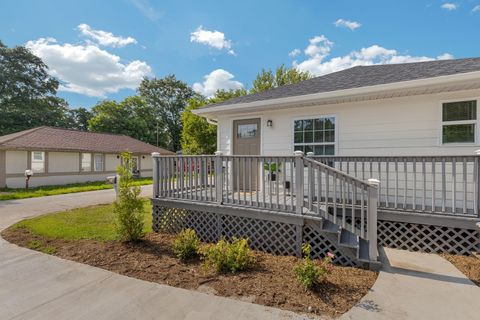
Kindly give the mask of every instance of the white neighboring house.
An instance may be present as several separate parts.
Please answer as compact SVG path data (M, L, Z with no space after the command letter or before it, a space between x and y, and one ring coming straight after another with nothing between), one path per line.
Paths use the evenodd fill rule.
M237 98L203 107L193 112L218 124L218 150L226 154L277 156L292 155L294 150L313 152L317 155L356 156L470 155L480 147L478 108L480 93L480 58L462 59L386 65L360 66L318 77L299 83Z
M20 188L25 186L24 170L31 169L34 173L29 182L30 186L58 185L91 181L105 180L106 176L115 173L117 167L120 163L120 153L125 151L132 152L135 163L141 177L152 177L152 165L151 152L158 152L163 155L170 155L175 153L151 145L130 137L123 135L106 134L42 126L0 137L0 187Z

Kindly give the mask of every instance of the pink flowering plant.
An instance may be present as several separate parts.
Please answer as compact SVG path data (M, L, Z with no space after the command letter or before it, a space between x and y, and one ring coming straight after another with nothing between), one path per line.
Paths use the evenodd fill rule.
M311 289L323 282L326 279L327 275L331 273L332 267L332 260L334 259L334 255L329 252L325 258L319 260L315 260L311 259L311 248L309 244L302 244L302 253L303 257L301 262L300 262L295 266L293 271L297 279L301 284L307 288Z

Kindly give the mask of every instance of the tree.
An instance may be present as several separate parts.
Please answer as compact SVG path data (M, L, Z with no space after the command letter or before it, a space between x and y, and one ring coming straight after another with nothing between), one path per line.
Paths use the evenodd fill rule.
M258 73L252 85L252 90L251 88L250 93L256 93L260 92L285 85L293 84L302 81L306 80L311 78L313 76L308 72L299 71L295 68L286 68L283 64L275 69L275 74L271 69L267 70L263 69Z
M138 241L144 234L144 221L143 212L144 206L142 198L140 197L141 187L133 185L133 174L132 174L134 163L130 153L121 153L122 165L118 167L117 171L119 178L118 191L118 197L114 204L114 212L117 218L117 232L120 238L127 241Z
M145 102L140 96L130 96L119 102L108 100L102 101L92 108L92 112L93 116L88 120L88 131L105 132L117 134L123 134L154 145L156 139L155 124L155 113Z
M163 146L173 151L177 151L181 149L181 137L182 131L181 114L187 105L189 99L195 96L195 92L187 84L179 80L172 74L161 79L154 78L150 79L146 78L142 81L138 90L141 96L146 102L149 107L153 109L156 117L155 122L158 127L158 132L166 134L167 140L159 139L158 144Z
M79 107L81 108L74 109L70 109L68 113L69 113L69 117L71 122L70 127L78 130L82 130L84 131L88 130L88 121L93 117L93 113L87 109L85 108Z
M17 46L13 48L8 48L0 40L0 135L2 135L42 125L59 126L66 126L69 122L68 106L65 100L55 96L60 82L48 74L48 68L41 59L33 54L26 48L22 46Z
M218 90L212 98L208 99L198 95L190 100L188 105L184 112L182 113L181 118L183 128L182 135L182 151L186 154L213 154L216 150L216 140L217 126L208 123L205 118L195 115L191 111L197 109L206 104L221 102L236 97L241 96L246 94L246 90L242 89L238 89L236 90Z

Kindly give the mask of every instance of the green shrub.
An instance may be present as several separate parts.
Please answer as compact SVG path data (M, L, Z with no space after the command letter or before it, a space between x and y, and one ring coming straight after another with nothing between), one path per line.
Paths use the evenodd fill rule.
M178 234L174 242L173 246L173 250L178 259L185 261L192 258L196 257L198 254L200 241L198 237L193 229L185 229Z
M216 245L208 246L203 252L205 267L214 269L215 271L224 273L228 272L235 273L239 271L245 270L253 266L254 262L254 257L248 245L247 239L239 239L234 237L230 243L225 239L220 240Z
M304 286L310 289L324 281L330 272L331 268L331 263L334 256L330 252L324 259L315 261L310 258L311 249L309 244L303 244L302 249L303 259L295 266L293 271L296 276L297 280Z
M132 173L134 164L130 153L121 153L122 165L116 169L120 179L118 187L118 197L114 204L114 212L117 217L117 232L119 237L124 240L131 241L138 241L144 234L144 224L143 207L144 203L140 197L141 188L135 185Z

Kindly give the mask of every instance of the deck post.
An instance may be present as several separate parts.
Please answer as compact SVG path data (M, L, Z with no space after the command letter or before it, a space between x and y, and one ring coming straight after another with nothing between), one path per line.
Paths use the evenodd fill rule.
M301 214L303 213L304 197L304 162L303 158L304 154L302 151L294 151L295 161L295 191L296 209L296 213Z
M153 164L153 173L152 171L153 177L153 196L154 198L158 198L159 194L159 161L160 153L156 152L152 152L154 153L151 153Z
M476 200L476 206L474 209L474 211L479 219L480 217L480 149L475 151L475 155L476 155L474 163L474 173L477 175L473 178L475 179L474 185L474 189Z
M380 185L380 181L376 179L368 179L368 184L370 185L368 188L368 205L367 226L367 230L369 245L369 259L372 261L377 261L378 256L377 223L377 213L378 193L378 189Z
M315 192L315 182L314 171L311 166L308 166L307 176L308 178L309 183L308 192L308 197L309 205L311 205L314 200ZM308 152L307 154L307 158L313 158L314 154L313 152Z
M216 202L222 205L223 201L223 173L222 152L220 151L216 151L215 154L215 180Z

